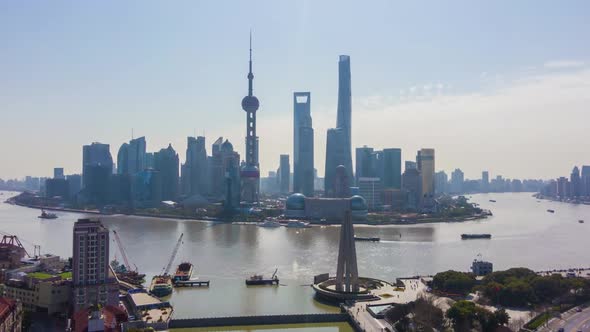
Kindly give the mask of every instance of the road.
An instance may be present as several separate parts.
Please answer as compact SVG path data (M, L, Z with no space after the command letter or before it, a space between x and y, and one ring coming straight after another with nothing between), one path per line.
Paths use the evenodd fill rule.
M589 307L578 313L574 308L564 313L561 318L557 318L553 319L549 322L548 326L541 329L539 331L547 332L552 331L556 331L560 328L564 328L564 332L574 332L581 331L585 332L590 331L590 307Z

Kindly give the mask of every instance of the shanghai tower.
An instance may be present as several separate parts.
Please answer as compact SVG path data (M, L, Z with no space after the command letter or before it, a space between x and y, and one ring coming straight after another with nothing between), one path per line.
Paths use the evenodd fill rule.
M259 183L260 175L259 171L258 146L258 137L256 134L256 112L259 107L259 100L253 94L253 80L254 76L252 72L252 39L250 33L250 51L248 81L248 95L243 98L242 103L242 108L247 114L246 121L247 125L246 146L246 160L245 164L242 168L240 173L242 185L241 199L247 203L257 203L259 199Z
M326 197L335 197L335 182L336 168L341 165L345 167L348 181L353 180L352 173L351 138L351 81L350 58L347 54L339 56L339 77L338 96L337 119L336 128L328 129L327 135L325 176L324 182L325 190Z

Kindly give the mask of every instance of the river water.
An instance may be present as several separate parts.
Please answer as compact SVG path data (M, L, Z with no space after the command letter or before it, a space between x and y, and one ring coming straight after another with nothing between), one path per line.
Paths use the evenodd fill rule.
M267 314L327 312L338 309L315 302L310 284L315 274L327 272L335 274L338 246L339 226L313 227L308 229L264 228L253 226L194 221L122 216L99 216L107 227L118 232L124 243L129 259L150 281L152 275L161 273L180 234L184 232L184 239L172 269L181 261L191 261L199 278L212 280L209 288L188 288L175 290L170 299L177 318ZM590 266L590 252L587 247L590 224L590 206L537 200L528 193L474 194L470 200L492 211L494 216L483 220L460 223L445 223L399 226L355 226L356 236L378 236L383 240L378 243L356 242L359 274L391 281L398 277L434 273L449 269L467 271L473 259L479 254L486 260L493 261L495 269L524 266L537 270L560 268ZM33 251L33 244L40 244L43 253L51 253L66 257L72 256L72 224L84 214L58 213L59 218L55 220L38 220L39 211L7 204L0 204L0 231L18 235L27 250ZM277 267L282 287L245 287L244 280L253 273L271 274ZM492 233L492 240L460 240L461 233ZM116 244L111 242L111 254L121 260ZM578 224L578 219L584 219L588 223ZM5 192L0 201L11 195ZM554 209L555 213L548 213L546 209Z

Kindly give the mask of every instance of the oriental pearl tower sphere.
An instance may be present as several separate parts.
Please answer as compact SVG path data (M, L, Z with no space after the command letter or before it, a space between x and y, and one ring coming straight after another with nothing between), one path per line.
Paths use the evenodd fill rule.
M259 100L253 94L253 80L254 76L252 72L252 39L250 33L250 54L248 80L249 84L248 89L248 95L242 99L242 108L246 113L246 127L247 131L246 140L246 160L245 164L241 170L242 190L241 194L242 200L249 204L253 204L259 202L259 180L260 176L258 154L258 137L256 134L256 113L259 107Z

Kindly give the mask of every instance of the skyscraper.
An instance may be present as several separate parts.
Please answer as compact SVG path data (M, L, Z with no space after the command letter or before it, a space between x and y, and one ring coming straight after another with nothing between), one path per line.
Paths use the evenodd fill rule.
M294 92L294 145L293 164L294 168L293 191L309 197L314 195L314 131L312 125L310 106L311 101L310 92Z
M482 181L481 190L484 192L488 192L489 190L489 183L490 185L489 178L489 172L487 171L483 171L482 174Z
M329 129L327 133L326 159L325 178L325 186L326 196L331 197L335 194L332 191L336 169L339 165L343 165L348 173L347 175L348 179L353 179L352 170L351 143L351 80L350 57L342 54L339 58L339 78L338 97L337 120L336 128Z
M364 147L356 148L355 159L355 180L358 187L359 178L364 177L377 177L375 170L376 159L374 153L374 149L366 146L362 146Z
M248 80L249 81L248 94L242 101L242 109L246 112L247 116L246 121L247 125L246 146L246 163L242 168L240 174L242 182L242 190L241 195L244 201L248 203L257 203L259 199L259 186L260 176L259 169L258 148L259 142L256 133L256 112L259 107L259 100L253 94L253 80L254 76L252 72L252 39L250 33L250 54Z
M233 146L228 140L223 141L223 137L219 137L212 145L212 154L209 167L210 187L210 192L214 199L218 199L223 200L235 208L239 208L240 198L240 173L239 169L240 159L240 155L234 151Z
M383 149L382 154L383 174L381 177L383 187L386 188L401 189L401 149L397 148L386 148L388 149Z
M205 137L200 136L198 137L187 137L187 142L186 159L183 168L182 180L183 186L183 193L188 196L198 194L203 195L207 194L208 181L207 170L207 157Z
M95 166L103 168L110 174L112 174L113 162L112 157L110 153L110 148L109 144L102 144L94 141L91 145L83 145L83 187L86 187L88 173L87 171L88 167Z
M464 174L461 170L457 168L452 172L451 177L451 192L454 193L459 194L463 193L464 175Z
M280 165L279 169L280 171L278 175L279 179L279 184L280 192L284 194L289 193L290 175L290 170L289 155L285 154L281 154L283 155L280 155Z
M118 306L118 284L114 274L109 265L109 231L98 220L80 219L74 224L73 235L72 282L73 284L73 300L74 312L87 309L91 306L101 305L104 306L109 305Z
M443 171L440 171L435 173L435 190L436 194L439 194L447 192L448 175Z
M590 166L586 165L583 165L581 171L581 177L582 195L588 197L590 197Z
M64 173L64 169L62 168L54 168L54 173L53 178L56 179L65 179Z
M120 148L117 155L117 174L126 174L133 175L145 169L146 167L146 142L145 137L140 137L135 139L131 139L128 143L123 143Z
M571 190L571 196L574 197L579 197L581 194L581 189L582 185L581 181L579 167L575 166L572 171L571 176L570 174Z
M160 172L160 175L162 187L162 200L169 200L173 201L178 198L179 178L179 160L178 155L171 145L170 143L167 148L163 149L156 153L154 157L155 169Z
M424 149L419 150L416 158L417 168L420 172L421 177L422 193L421 191L422 198L429 198L433 197L435 191L434 188L435 159L435 149Z

